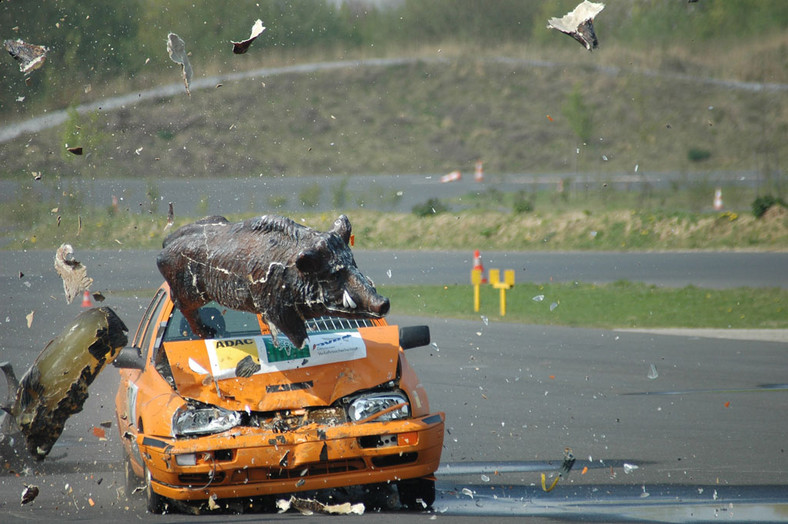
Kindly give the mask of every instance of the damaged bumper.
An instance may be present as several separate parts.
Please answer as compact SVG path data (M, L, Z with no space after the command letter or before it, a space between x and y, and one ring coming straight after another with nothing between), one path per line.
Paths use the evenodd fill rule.
M219 498L249 497L401 480L431 475L438 468L443 441L445 416L442 412L418 418L388 422L342 425L330 427L312 424L292 431L277 433L257 428L238 428L215 436L196 439L171 439L139 436L137 443L153 479L151 487L158 494L174 500L203 500L215 495Z

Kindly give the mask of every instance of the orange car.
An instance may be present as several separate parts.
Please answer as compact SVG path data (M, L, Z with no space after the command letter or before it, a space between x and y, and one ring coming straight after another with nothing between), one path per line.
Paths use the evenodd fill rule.
M428 326L398 328L382 320L323 318L308 321L308 347L296 348L282 335L275 339L260 315L223 308L211 302L200 310L202 321L216 330L216 339L201 339L192 333L179 310L173 306L166 282L155 294L129 346L123 349L113 364L120 369L120 384L116 399L116 413L125 453L127 488L130 492L139 477L144 478L149 512L162 512L176 500L193 508L223 500L238 500L349 486L396 484L402 505L420 509L435 502L434 473L438 467L443 443L445 413L430 411L425 389L405 358L403 349L429 344Z

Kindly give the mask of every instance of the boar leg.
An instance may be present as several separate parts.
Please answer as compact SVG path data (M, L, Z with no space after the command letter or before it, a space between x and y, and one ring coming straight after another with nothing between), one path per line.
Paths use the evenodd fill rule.
M304 347L307 336L305 320L296 309L286 309L272 314L267 315L267 322L273 333L274 327L272 326L277 326L280 332L286 336L295 347L300 348ZM275 343L278 347L278 342L275 338Z
M180 307L182 313L189 325L193 333L203 338L214 338L216 334L215 329L203 323L199 315L199 305L198 308L189 310L182 307Z

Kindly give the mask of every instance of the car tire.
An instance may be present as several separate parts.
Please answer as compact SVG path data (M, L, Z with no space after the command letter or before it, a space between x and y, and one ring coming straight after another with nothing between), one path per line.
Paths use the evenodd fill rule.
M401 505L411 511L418 511L427 509L432 507L436 497L435 488L435 480L430 478L418 478L399 481L397 485Z
M135 474L132 466L131 459L128 454L124 450L124 493L127 499L131 499L135 492L143 485L140 478Z
M156 493L152 487L152 478L147 466L143 466L145 475L145 481L146 483L145 490L147 506L147 511L152 514L163 514L166 508L166 498Z

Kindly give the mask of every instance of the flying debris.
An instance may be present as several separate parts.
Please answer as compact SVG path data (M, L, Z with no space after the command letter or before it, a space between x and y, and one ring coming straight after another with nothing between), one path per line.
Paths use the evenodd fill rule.
M32 485L25 485L25 488L22 493L21 498L21 505L27 504L33 501L39 494L39 490L38 486Z
M54 267L63 280L64 290L67 302L70 304L76 296L89 289L94 280L86 275L86 267L76 260L69 258L73 253L73 247L69 244L62 244L58 249L54 258Z
M193 73L193 71L185 49L185 42L175 33L168 33L167 50L172 61L181 65L184 84L188 95L190 95L190 88L189 88Z
M26 43L20 39L14 40L4 40L4 47L13 58L19 62L20 71L26 75L39 68L44 64L48 50L46 47Z
M250 37L247 39L239 42L231 41L233 45L233 54L243 54L247 52L249 48L252 43L257 37L261 35L266 28L262 24L262 22L259 18L254 24L252 28Z
M546 478L543 472L541 475L541 484L543 491L548 492L553 490L561 478L568 477L569 473L574 465L576 460L572 452L572 449L567 447L564 451L564 457L558 475L549 487L546 484Z
M572 11L568 13L561 18L551 18L548 22L547 28L552 28L569 35L579 42L590 51L598 47L598 41L593 26L593 20L606 6L602 3L595 3L585 0Z
M167 222L164 228L164 231L166 231L170 228L171 228L174 222L174 211L173 202L169 202L169 204Z
M112 309L105 307L88 309L75 318L60 334L46 345L22 379L18 380L9 362L0 363L8 388L7 401L1 406L4 413L0 419L0 443L19 431L24 438L24 445L30 455L37 460L44 460L61 434L68 418L72 415L81 411L88 396L88 389L100 371L112 362L128 341L126 326Z
M314 499L291 496L289 500L280 499L275 502L279 513L283 513L293 509L307 516L317 513L330 514L350 514L363 515L365 508L363 503L352 504L349 502L338 504L325 504Z

